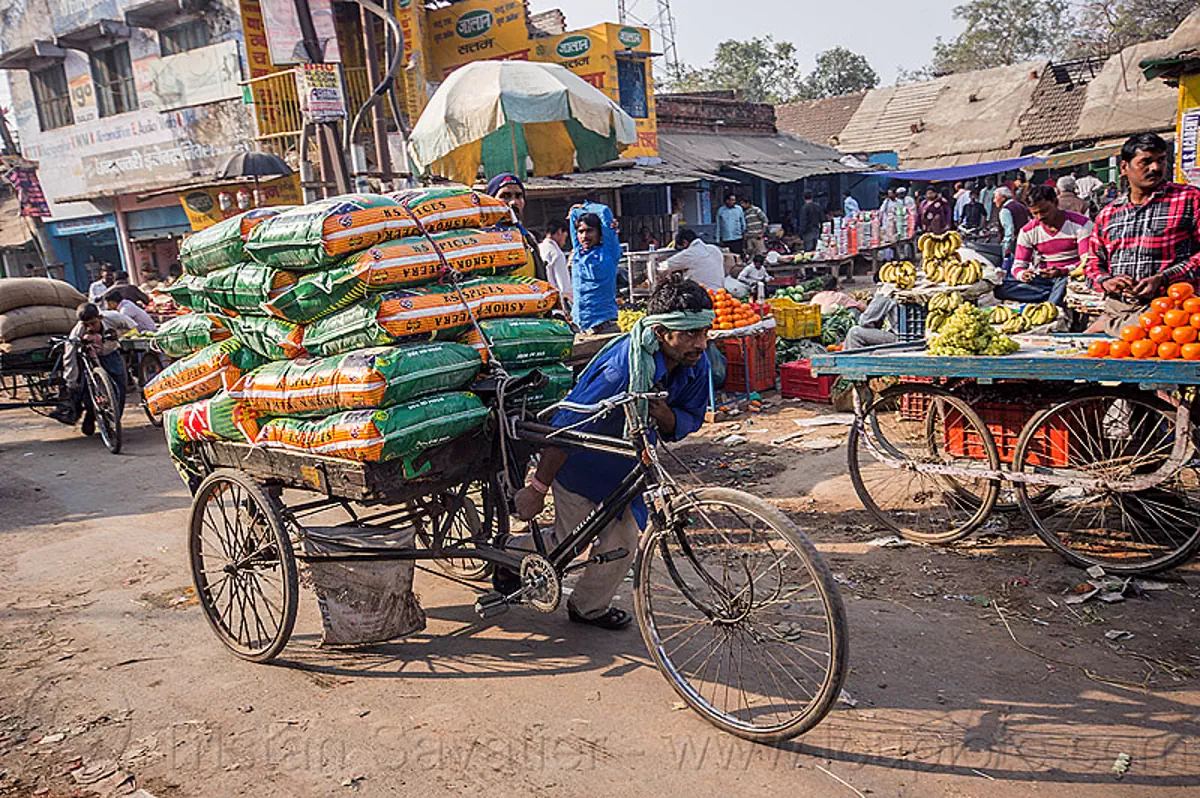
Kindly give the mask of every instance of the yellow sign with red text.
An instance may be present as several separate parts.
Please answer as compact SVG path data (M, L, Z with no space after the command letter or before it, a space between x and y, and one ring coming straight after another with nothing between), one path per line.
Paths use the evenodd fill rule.
M234 186L214 186L196 189L180 194L180 200L193 231L197 232L242 212L238 206L236 196L239 191L252 193L257 190L260 207L286 205L302 205L303 201L298 173L259 183L257 189L247 183ZM231 195L228 209L222 210L220 196L224 193Z

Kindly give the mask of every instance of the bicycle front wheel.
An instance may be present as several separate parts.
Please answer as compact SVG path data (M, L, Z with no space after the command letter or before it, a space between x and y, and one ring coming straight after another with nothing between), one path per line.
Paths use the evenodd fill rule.
M93 366L87 375L89 394L97 428L106 447L113 454L119 454L122 445L121 412L118 402L118 394L107 371L102 366Z
M819 723L838 700L847 669L848 635L843 606L829 568L806 536L778 508L740 491L708 487L682 495L672 505L668 529L653 529L642 538L635 570L635 608L642 635L655 664L686 703L713 725L740 737L759 742L773 742L801 735Z

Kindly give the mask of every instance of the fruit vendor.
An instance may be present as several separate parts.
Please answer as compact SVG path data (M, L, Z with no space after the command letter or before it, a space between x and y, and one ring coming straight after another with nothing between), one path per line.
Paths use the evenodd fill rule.
M1132 135L1124 144L1118 159L1120 174L1128 181L1129 190L1099 212L1095 220L1085 272L1090 283L1105 294L1104 312L1088 331L1104 331L1116 337L1123 326L1134 323L1153 299L1163 294L1170 283L1185 282L1195 286L1200 282L1200 189L1167 181L1167 144L1160 136L1150 133Z
M706 356L707 336L714 322L713 303L704 287L676 272L659 284L649 298L646 315L625 335L615 339L592 359L566 400L591 405L625 392L665 391L669 397L649 404L648 416L663 439L676 442L700 428L704 420L709 388L709 363ZM632 460L613 454L548 448L543 451L533 477L514 499L518 516L528 521L541 513L551 489L555 511L553 536L561 541L606 499L636 465ZM612 600L627 571L649 513L640 496L626 511L599 534L592 553L612 552L621 547L629 553L625 558L587 566L567 602L571 621L611 630L627 627L631 620L630 613L612 606ZM625 414L611 413L580 428L588 433L624 438ZM518 588L511 572L497 571L496 589L509 594ZM582 420L579 415L562 410L553 418L553 426L564 427Z
M899 339L897 335L899 310L897 302L887 293L879 292L871 301L859 317L857 324L850 328L843 343L843 351L851 351L857 349L894 343Z
M1036 186L1031 189L1029 210L1032 218L1017 235L1013 265L1003 284L995 289L996 297L1003 300L1030 303L1048 302L1060 306L1064 304L1069 276L1087 255L1092 227L1088 217L1060 208L1057 189L1049 186Z
M527 264L513 272L513 276L535 277L542 280L547 280L546 266L541 256L537 239L523 225L523 214L526 202L526 193L522 181L515 174L503 173L490 178L486 188L486 193L506 203L514 214L517 226L522 232L529 255Z
M725 286L724 255L719 247L706 243L691 228L682 228L675 237L674 246L676 253L666 260L659 268L660 275L675 272L681 272L688 278L707 288L719 289Z
M621 253L615 218L607 205L588 202L573 207L570 212L569 223L573 248L570 261L573 301L572 318L578 329L591 334L613 334L619 332L616 295L617 275Z

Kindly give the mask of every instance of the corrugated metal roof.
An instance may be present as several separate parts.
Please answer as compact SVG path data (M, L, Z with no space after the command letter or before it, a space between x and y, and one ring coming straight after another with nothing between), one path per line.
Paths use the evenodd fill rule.
M832 148L786 134L765 135L743 134L728 135L678 132L659 132L659 148L662 159L671 165L712 173L728 170L738 170L762 176L773 182L793 182L814 175L848 173L856 170L839 162L843 155Z
M1147 80L1138 64L1150 54L1163 50L1165 41L1159 40L1133 45L1110 57L1097 77L1089 85L1087 94L1073 139L1099 139L1148 131L1159 132L1174 129L1178 103L1178 91L1159 80Z
M801 101L775 106L776 124L779 130L813 142L837 146L836 141L867 95L866 91L834 97Z
M693 183L703 180L715 182L730 182L726 178L676 164L663 163L655 166L631 166L623 168L604 169L554 176L529 178L525 183L527 191L532 195L553 193L559 191L575 191L591 189L612 189L642 185L660 185Z

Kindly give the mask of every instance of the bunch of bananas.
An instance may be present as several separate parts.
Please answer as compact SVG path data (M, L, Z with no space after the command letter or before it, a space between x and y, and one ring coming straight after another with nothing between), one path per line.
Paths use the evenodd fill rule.
M911 289L915 285L917 272L915 265L908 261L886 263L880 268L879 275L881 281L895 284L899 288L903 290Z
M923 259L928 259L940 260L948 258L962 246L963 242L962 236L957 231L949 231L939 234L925 233L918 238L917 245L922 254Z
M944 292L931 297L928 302L928 307L931 311L935 310L951 312L964 303L964 301L960 294L955 292Z
M963 299L957 292L944 292L931 297L928 301L927 306L929 310L926 320L926 330L933 332L937 332L956 309L965 303Z
M951 262L943 269L943 276L946 284L953 286L971 285L983 279L983 265L977 261L968 261L964 263L960 261L956 263Z
M644 316L645 312L640 310L624 309L619 311L618 318L618 326L621 332L628 332L636 322Z
M1012 309L1005 306L998 306L991 309L988 316L988 322L1002 332L1009 334L1016 334L1026 332L1033 326L1030 321Z
M1058 318L1059 312L1057 307L1051 303L1047 302L1026 305L1023 309L1021 315L1030 322L1033 327L1041 326L1052 322Z

